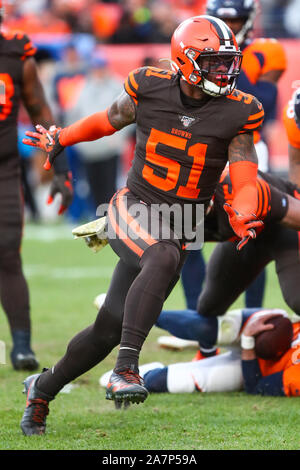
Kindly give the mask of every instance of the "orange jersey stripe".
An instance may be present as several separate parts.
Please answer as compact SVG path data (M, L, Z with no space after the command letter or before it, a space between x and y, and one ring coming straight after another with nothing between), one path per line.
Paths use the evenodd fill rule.
M126 80L125 84L125 88L126 92L130 95L133 100L134 100L135 104L137 104L137 98L136 94L132 91L128 85L128 83Z
M254 124L250 124L244 125L243 129L254 129L258 127L263 123L263 119L258 122Z
M253 135L254 144L255 144L260 141L261 138L260 135L259 131L254 130Z
M116 200L117 207L121 215L131 229L136 233L150 246L158 242L156 241L158 240L153 239L148 232L145 231L135 219L131 216L127 210L123 200L122 201L122 196L126 194L129 190L125 188L120 191Z
M128 77L131 85L133 85L131 86L137 90L139 86L134 77L134 72L132 72L134 71L130 72Z
M24 45L24 50L27 50L32 48L36 49L36 48L33 44L32 42L28 42L28 43Z
M260 183L258 180L256 183L258 200L257 201L257 210L256 215L258 218L261 217L263 204L263 195Z
M251 115L248 117L248 121L255 120L260 118L264 116L264 110L261 111L255 114Z
M263 180L261 183L261 184L264 195L264 204L262 214L263 219L265 216L266 218L268 207L268 200L269 202L268 194L266 186L266 184Z
M130 239L129 238L119 226L117 223L113 214L112 208L112 204L110 204L108 209L108 213L111 224L115 232L118 236L119 238L123 240L126 245L140 257L143 255L144 251L139 247Z

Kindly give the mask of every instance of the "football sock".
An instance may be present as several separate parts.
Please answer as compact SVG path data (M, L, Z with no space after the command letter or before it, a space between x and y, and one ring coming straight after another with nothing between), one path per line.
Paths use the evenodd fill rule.
M151 328L155 323L161 311L171 279L176 275L177 268L179 264L180 256L178 248L174 245L168 242L160 242L151 246L146 250L141 259L141 271L135 279L130 288L126 297L121 341L120 348L115 368L115 371L126 367L132 365L138 366L138 359L141 348Z
M121 330L121 322L117 320L102 306L94 323L79 333L71 340L63 357L55 366L49 369L40 376L37 383L39 390L49 395L54 396L67 384L89 370L103 360L119 342Z
M167 384L167 379L168 367L163 367L165 368L158 368L151 370L144 375L144 378L145 386L149 392L153 393L154 392L161 393L166 392L168 391Z
M182 269L181 276L182 285L184 290L186 301L187 308L192 310L196 310L197 306L197 301L202 289L202 285L205 277L205 262L201 250L195 250L189 252L185 262Z
M124 305L124 299L125 299L129 288L135 278L137 273L136 269L132 269L120 259L114 271L114 273L104 303L101 307L94 323L79 333L71 340L63 357L53 368L49 369L41 375L38 381L38 388L43 392L49 395L54 396L68 383L75 379L93 367L106 357L111 351L115 347L120 343Z
M218 348L217 346L213 346L212 348L204 348L201 344L199 348L202 356L208 358L208 357L212 357L216 355Z
M246 322L250 317L252 315L257 312L261 310L260 308L246 308L242 310L242 318L241 329L242 329Z
M31 334L30 330L12 330L13 348L13 350L18 351L24 353L32 353L31 347L30 346L31 338Z
M22 269L22 263L20 253L17 251L1 250L0 255L0 297L4 312L7 316L11 331L16 330L30 331L30 318L29 295L28 287Z
M251 284L247 289L245 293L245 304L246 308L257 308L262 307L265 287L266 279L266 270L264 269Z
M191 310L176 310L172 311L162 311L155 325L165 330L177 337L188 340L194 340L199 342L204 349L210 349L214 347L217 341L218 329L218 322L217 317L205 317L197 313L197 311Z

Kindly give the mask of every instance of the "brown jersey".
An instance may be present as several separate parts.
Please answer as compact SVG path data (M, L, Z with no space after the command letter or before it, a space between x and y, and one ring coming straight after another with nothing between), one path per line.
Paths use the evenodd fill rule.
M0 164L5 163L5 168L12 174L18 172L17 122L20 102L23 76L23 65L26 58L35 54L36 50L27 36L22 33L2 33L0 35L0 88L1 92L0 97ZM3 177L3 164L0 173L0 178Z
M270 224L280 222L286 214L288 209L288 195L298 198L300 198L300 189L293 183L271 174L266 173L259 171L256 184L258 204L256 214L259 219L264 221L264 226L256 230L258 233ZM237 238L229 222L227 214L223 208L224 203L231 204L233 197L232 186L228 170L226 167L217 186L213 200L213 205L205 220L205 241L219 241L234 240Z
M207 203L213 195L217 183L228 160L228 147L232 139L239 133L253 132L262 124L264 112L262 106L255 97L236 90L229 96L215 98L207 96L204 101L185 99L180 89L180 77L172 72L152 67L142 67L130 73L125 83L125 90L132 98L136 105L137 140L134 160L128 176L128 188L136 195L147 203Z

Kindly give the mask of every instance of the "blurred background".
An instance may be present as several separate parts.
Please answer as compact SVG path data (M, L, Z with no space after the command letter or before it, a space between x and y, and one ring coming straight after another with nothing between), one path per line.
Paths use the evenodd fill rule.
M74 121L97 111L105 109L122 90L124 77L134 68L143 65L166 66L158 59L170 57L169 41L176 26L186 18L204 13L206 0L121 0L117 1L79 0L6 0L4 28L21 30L28 34L39 50L36 56L42 81L50 104L56 118L56 124L66 126ZM123 184L133 156L135 137L134 125L126 130L97 142L80 144L67 149L74 179L75 195L72 205L64 217L69 223L81 223L95 218L97 205L109 198L113 190ZM279 95L276 120L269 127L267 142L269 147L271 171L286 174L288 168L287 141L282 122L282 110L290 98L294 87L300 86L300 0L265 0L258 2L258 12L253 33L254 37L278 38L287 54L288 68L279 81ZM49 189L49 174L43 171L42 167L45 157L21 143L25 130L31 129L31 125L25 112L21 110L19 122L19 148L22 159L23 175L27 219L36 222L57 222L57 206L59 202L51 206L46 205ZM100 185L99 174L104 176Z

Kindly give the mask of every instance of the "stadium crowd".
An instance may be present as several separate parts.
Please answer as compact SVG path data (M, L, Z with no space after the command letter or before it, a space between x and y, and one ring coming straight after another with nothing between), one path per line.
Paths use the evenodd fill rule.
M9 27L22 30L28 34L83 33L93 34L100 42L117 43L168 42L176 26L186 18L205 13L206 0L165 0L161 1L153 0L124 0L114 1L106 0L102 1L96 0L7 0L6 5L7 16L6 22ZM264 0L260 6L260 17L259 21L262 35L266 37L300 37L299 24L299 0Z

